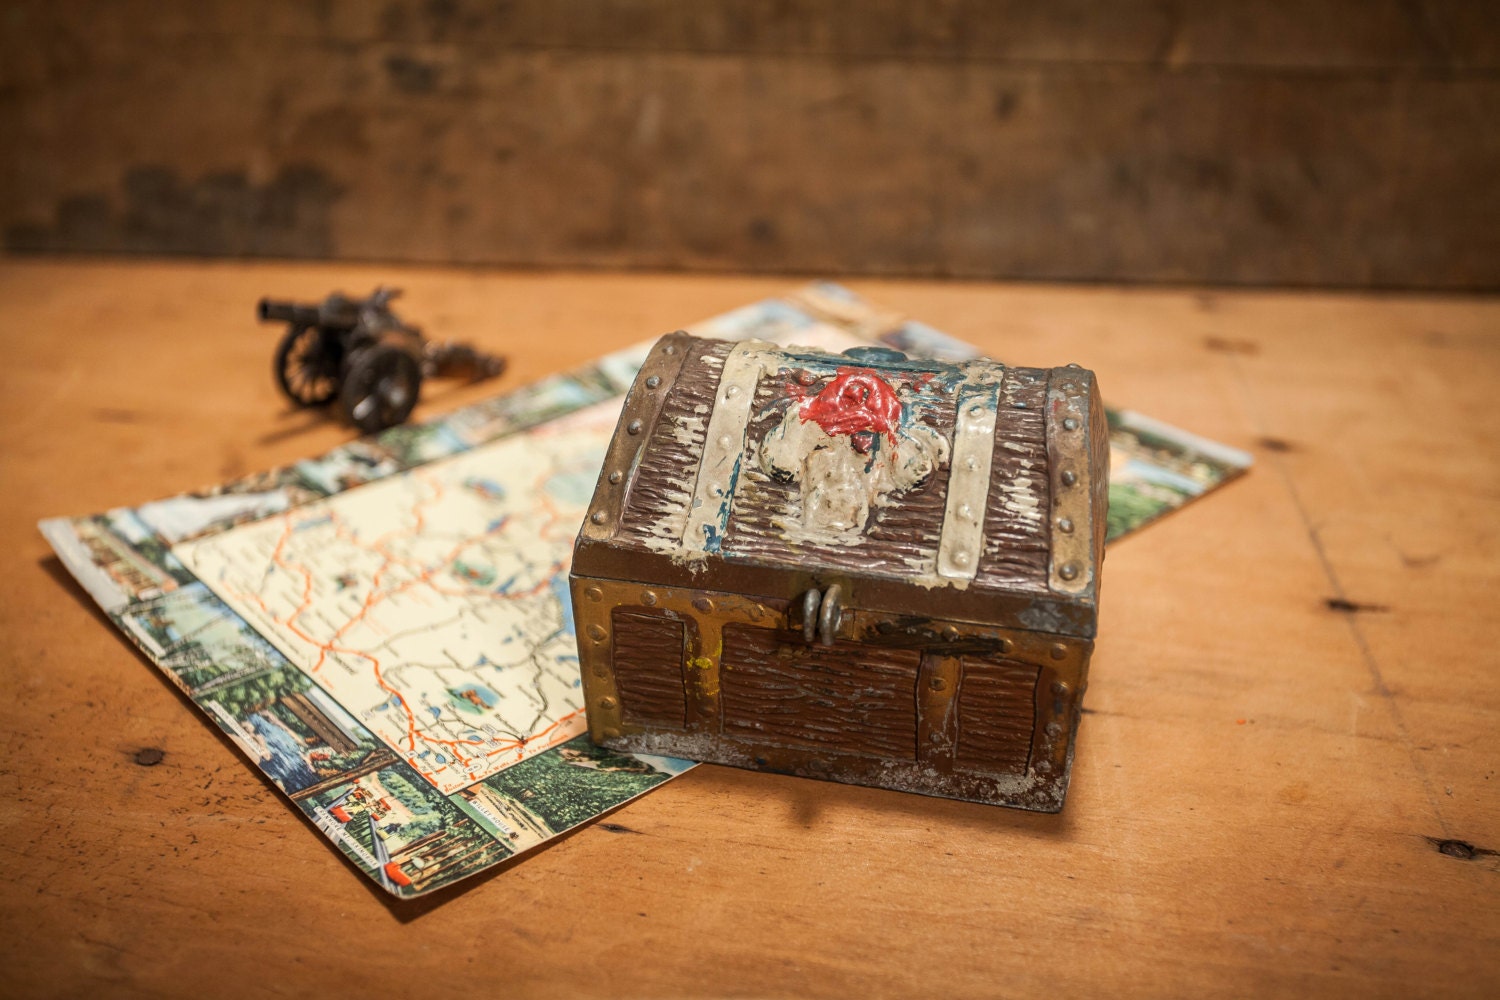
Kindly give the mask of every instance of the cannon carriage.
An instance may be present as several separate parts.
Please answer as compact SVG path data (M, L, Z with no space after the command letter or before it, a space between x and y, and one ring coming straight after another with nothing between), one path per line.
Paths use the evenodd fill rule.
M431 375L465 373L476 379L497 375L505 368L504 360L464 345L429 341L419 328L401 321L389 304L401 291L382 287L363 300L334 293L317 305L262 299L256 310L261 322L283 322L288 327L274 355L274 371L278 386L293 403L304 408L337 402L349 421L366 434L404 422L416 404L424 377Z

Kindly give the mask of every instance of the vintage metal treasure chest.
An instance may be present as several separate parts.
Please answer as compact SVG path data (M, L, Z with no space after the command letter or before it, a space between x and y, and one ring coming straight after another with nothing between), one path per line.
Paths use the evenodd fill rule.
M1095 628L1107 499L1108 432L1093 373L1080 368L1016 368L985 360L953 364L914 360L884 348L858 348L840 355L759 343L704 340L678 332L655 344L628 395L576 548L571 584L590 734L605 746L1045 811L1062 808Z

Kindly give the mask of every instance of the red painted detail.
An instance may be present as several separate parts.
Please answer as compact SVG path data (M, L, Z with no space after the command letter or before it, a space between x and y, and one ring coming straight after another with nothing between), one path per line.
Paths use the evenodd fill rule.
M412 881L402 870L397 862L392 861L387 863L383 866L386 876L395 884L402 887L408 887L412 885Z
M343 824L351 823L352 817L342 806L334 806L329 810L330 814L338 821Z
M848 435L867 435L894 432L899 424L902 406L893 387L870 369L839 368L835 377L815 395L803 400L798 413L804 421L815 421L829 436Z

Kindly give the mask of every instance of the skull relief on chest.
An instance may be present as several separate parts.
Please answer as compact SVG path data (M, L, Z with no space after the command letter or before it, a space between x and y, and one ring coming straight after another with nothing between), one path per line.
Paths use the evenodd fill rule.
M914 419L895 388L873 370L844 366L814 394L792 385L790 398L774 404L785 408L780 423L768 433L757 450L762 470L779 481L796 483L800 488L800 517L786 529L850 541L857 540L869 526L872 509L888 502L892 493L910 489L927 479L948 457L948 443L941 434Z

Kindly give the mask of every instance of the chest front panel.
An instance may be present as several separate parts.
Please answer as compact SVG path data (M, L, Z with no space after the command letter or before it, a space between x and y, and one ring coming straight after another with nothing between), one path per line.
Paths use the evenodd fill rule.
M653 587L577 578L581 661L594 739L612 747L742 765L1035 808L1050 808L1060 803L1088 645L940 621L920 637L891 617L861 611L847 614L831 644L806 641L795 605L715 592Z
M843 752L879 758L914 760L917 737L916 687L922 657L919 651L865 646L844 640L827 645L805 643L800 635L786 630L731 624L723 629L723 653L720 663L722 733L752 743L827 752Z

